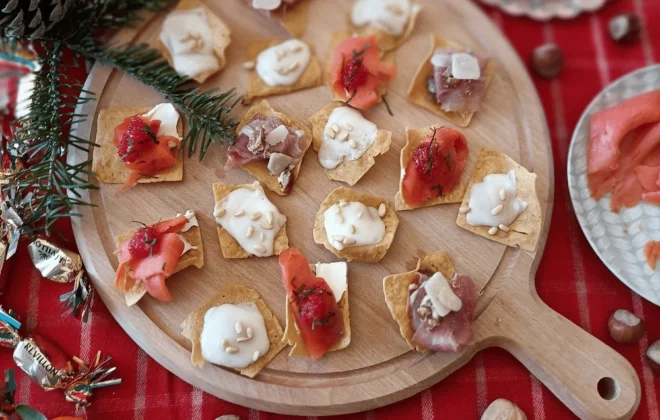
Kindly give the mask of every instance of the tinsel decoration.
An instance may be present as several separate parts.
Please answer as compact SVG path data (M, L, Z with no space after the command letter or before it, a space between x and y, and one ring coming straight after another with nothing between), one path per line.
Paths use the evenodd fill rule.
M73 356L73 360L80 366L76 369L77 374L69 383L65 391L65 396L66 400L75 404L78 411L89 406L92 394L95 389L121 384L121 378L105 379L116 371L116 367L108 367L111 357L107 356L101 362L101 353L99 350L93 363L89 366L77 357Z
M86 273L84 270L80 270L73 281L73 290L63 294L59 297L60 302L65 310L70 310L74 317L80 319L84 322L87 322L90 307L92 298L93 290Z
M4 33L6 37L26 37L32 39L36 39L40 38L55 25L62 20L73 3L73 0L9 0L0 12L0 25L5 26Z
M13 349L13 359L16 366L29 376L32 381L46 391L58 389L63 390L66 400L75 404L78 411L90 405L93 393L96 389L121 384L121 378L110 378L116 371L115 366L109 366L111 359L108 355L104 359L99 351L90 365L75 356L70 358L54 343L37 334L23 338L19 336L20 323L15 313L11 311L4 311L0 306L0 348L6 348Z

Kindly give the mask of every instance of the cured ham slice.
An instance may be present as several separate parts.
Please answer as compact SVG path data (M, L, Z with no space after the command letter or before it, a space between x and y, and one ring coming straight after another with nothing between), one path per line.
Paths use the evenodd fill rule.
M619 159L621 154L619 148L624 138L633 130L643 125L660 121L660 90L656 90L640 95L593 115L591 119L588 149L588 174L594 174L603 171L614 171L620 166Z
M451 312L438 320L437 325L431 328L419 316L418 311L426 294L426 290L421 286L426 279L425 275L419 274L419 288L411 294L413 301L409 302L408 309L411 319L412 327L415 331L412 341L429 349L442 352L458 352L471 343L474 337L472 327L478 292L474 283L469 276L456 273L449 283L453 291L463 304L459 312Z
M130 239L123 243L115 250L115 254L119 254L119 266L116 273L115 286L125 292L131 285L126 284L126 271L135 282L143 282L148 293L156 299L171 302L172 298L164 281L173 274L184 250L185 245L177 233L181 231L189 221L184 215L176 218L157 223L151 227L159 234L157 244L153 246L153 252L147 258L134 258L129 249Z
M287 132L286 137L281 141L275 144L272 144L266 141L269 134L282 125L281 120L275 117L265 117L257 114L247 125L243 127L235 139L233 144L227 150L227 157L226 169L230 168L239 167L247 163L257 161L266 160L274 153L280 153L288 156L293 159L292 164L297 163L304 154L299 145L300 137L290 128L286 126Z
M478 80L460 80L452 77L452 67L451 60L447 60L447 66L434 66L433 79L433 89L431 93L435 94L435 100L441 106L443 110L450 112L475 112L480 109L483 99L485 87L485 74L489 59L475 56L480 66L481 76ZM448 56L461 51L448 48L436 50L436 54L440 54Z

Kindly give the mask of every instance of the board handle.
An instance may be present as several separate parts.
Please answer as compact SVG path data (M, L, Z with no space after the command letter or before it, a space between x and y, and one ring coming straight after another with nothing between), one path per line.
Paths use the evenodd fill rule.
M641 388L638 376L631 364L622 356L610 347L550 308L536 296L517 296L513 299L498 299L485 311L492 313L483 319L496 325L485 326L487 330L493 332L493 345L503 348L511 353L523 364L556 396L582 420L599 420L630 419L639 406L641 395Z

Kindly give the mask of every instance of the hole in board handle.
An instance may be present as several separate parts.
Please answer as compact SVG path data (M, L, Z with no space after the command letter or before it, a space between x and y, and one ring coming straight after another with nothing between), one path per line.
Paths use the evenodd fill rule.
M614 379L610 377L604 377L598 381L597 386L597 390L602 399L609 400L607 401L616 399L619 395L620 391L620 387L618 382Z

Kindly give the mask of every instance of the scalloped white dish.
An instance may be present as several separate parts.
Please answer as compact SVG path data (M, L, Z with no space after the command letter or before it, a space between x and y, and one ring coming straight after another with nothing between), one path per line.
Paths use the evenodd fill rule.
M538 20L545 21L553 18L570 19L575 17L583 12L591 12L603 7L607 0L480 0L486 4L498 7L507 13L516 16L526 16Z
M578 123L573 135L568 157L568 181L571 200L580 225L585 235L595 252L612 273L636 293L653 303L660 306L660 266L653 270L647 265L644 253L644 246L648 240L660 240L660 206L642 202L631 208L623 208L618 214L610 211L610 193L597 202L592 198L587 183L587 146L590 118L595 113L638 95L656 89L660 89L660 65L653 65L630 73L609 85L589 104Z

